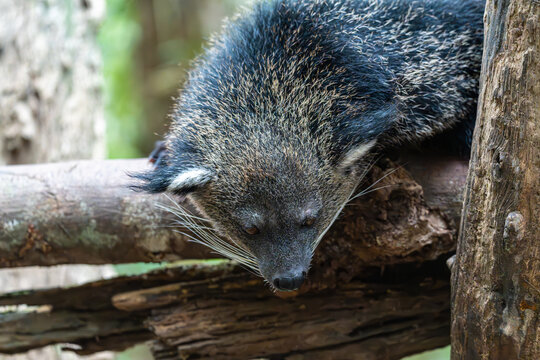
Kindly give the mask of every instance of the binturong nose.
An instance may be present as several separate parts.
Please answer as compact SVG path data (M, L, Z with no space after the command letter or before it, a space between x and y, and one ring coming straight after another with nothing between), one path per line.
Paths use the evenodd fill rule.
M301 269L294 269L296 270L280 273L275 276L273 280L273 284L278 290L285 291L290 291L298 289L304 281L306 277L306 272Z

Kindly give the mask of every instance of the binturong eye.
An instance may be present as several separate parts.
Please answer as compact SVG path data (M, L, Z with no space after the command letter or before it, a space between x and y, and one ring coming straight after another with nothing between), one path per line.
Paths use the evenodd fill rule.
M260 232L258 228L255 226L248 226L250 227L245 227L244 230L247 234L251 235L255 235L259 233Z
M302 225L304 227L308 227L312 226L315 222L316 218L312 216L308 216L303 220Z

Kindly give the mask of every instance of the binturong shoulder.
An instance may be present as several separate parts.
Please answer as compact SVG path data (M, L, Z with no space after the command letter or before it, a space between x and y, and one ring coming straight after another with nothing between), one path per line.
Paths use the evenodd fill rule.
M265 147L263 134L274 133L294 134L313 144L334 166L348 154L347 163L351 162L351 154L361 154L368 144L386 145L421 141L464 123L467 132L473 125L481 54L483 0L430 0L420 1L398 0L325 0L315 1L275 0L259 2L225 26L221 34L213 37L211 44L197 60L172 115L173 121L167 143L171 153L168 162L190 167L195 158L212 158L219 152L233 153L244 150L239 143L252 140ZM167 189L163 180L154 190L161 191ZM169 178L169 170L162 170L160 177Z
M171 114L172 124L164 144L158 152L155 169L135 176L142 180L136 187L149 192L169 192L189 197L223 237L230 240L227 246L213 241L210 246L256 270L277 288L291 289L300 285L315 247L353 193L373 155L386 147L421 142L449 131L471 130L474 122L482 45L483 0L271 0L261 1L226 25L197 60Z

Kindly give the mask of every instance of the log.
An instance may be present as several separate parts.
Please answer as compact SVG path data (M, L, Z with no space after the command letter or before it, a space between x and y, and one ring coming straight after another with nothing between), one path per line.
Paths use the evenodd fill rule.
M366 269L362 275L349 282L338 283L335 288L293 293L278 298L260 281L232 262L224 261L214 264L185 265L136 276L104 280L68 289L53 289L0 295L0 305L30 304L48 308L46 324L34 320L46 315L20 315L18 320L11 318L8 326L0 325L0 352L14 353L49 343L58 342L76 344L76 347L65 345L80 354L120 348L116 340L121 339L122 346L149 338L150 330L156 340L153 347L156 359L200 358L205 359L275 358L292 359L324 359L347 358L372 359L398 359L406 355L446 345L449 341L449 272L442 259L422 264L402 264L388 267L382 275L379 269ZM110 301L110 297L130 301L130 306L126 308L126 302ZM7 329L22 329L15 332L17 341L13 341L13 332Z
M486 5L484 53L481 75L477 124L475 131L461 229L452 281L452 359L540 359L540 112L540 3L536 1L512 0L488 0Z
M153 310L147 324L163 343L177 351L177 358L230 359L270 358L283 359L398 359L410 354L448 344L449 318L448 282L428 276L424 280L414 277L396 284L380 282L357 281L340 285L334 291L310 292L294 298L282 299L269 295L267 290L258 282L250 281L247 275L241 274L225 282L216 282L207 290L193 294L193 301L179 300L180 305L162 309Z
M137 276L123 276L72 287L25 291L0 295L0 306L11 311L0 312L0 353L18 353L46 345L58 343L70 343L79 346L74 348L78 353L83 354L107 350L121 350L153 337L144 325L144 320L150 313L146 311L126 312L117 310L111 303L111 298L120 292L126 292L161 286L173 282L195 282L208 278L212 278L235 271L242 271L236 265L222 261L214 265L196 264L158 270ZM22 309L17 310L16 306L25 305Z
M131 179L125 174L145 169L148 165L145 160L132 160L85 161L38 165L0 167L0 267L16 267L34 265L45 266L72 263L96 264L138 262L152 262L219 257L204 247L189 241L187 237L173 230L174 222L172 215L155 206L159 203L171 205L171 200L163 196L153 196L134 192L127 187ZM327 235L333 245L355 244L350 253L353 260L365 265L379 265L432 259L454 248L455 223L459 216L461 187L466 179L467 162L454 159L431 159L417 156L395 162L385 160L378 163L367 178L366 187L387 174L376 186L390 186L365 195L347 206L344 214ZM328 253L326 259L340 251L336 248ZM190 211L194 211L187 202L181 204ZM414 180L415 176L421 181L422 187ZM405 163L408 170L397 165Z
M11 267L35 265L44 266L73 263L97 264L177 260L183 258L207 258L212 256L207 249L187 240L185 236L171 230L174 219L155 206L159 202L168 204L169 199L134 192L128 188L129 182L128 172L141 170L148 166L146 160L129 160L85 161L40 165L0 167L0 267Z
M142 341L152 339L152 334L143 326L144 314L133 314L110 310L104 310L93 312L85 311L59 310L51 312L42 310L41 312L13 312L0 315L0 353L13 354L47 345L59 343L74 343L81 347L85 345L83 353L88 353L92 350L98 351L107 350L122 350ZM114 339L122 338L121 342L109 340Z

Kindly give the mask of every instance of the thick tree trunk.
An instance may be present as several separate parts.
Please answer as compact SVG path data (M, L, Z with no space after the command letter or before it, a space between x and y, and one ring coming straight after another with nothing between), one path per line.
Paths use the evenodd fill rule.
M466 191L466 197L452 282L452 359L540 359L540 133L540 5L539 1L509 0L488 0L486 11L486 32L477 125Z
M190 241L183 235L174 231L174 217L155 206L157 202L172 205L171 199L136 193L128 188L129 178L125 172L140 170L149 165L143 160L112 160L99 162L85 162L0 168L0 268L33 265L52 265L64 263L81 263L94 264L187 259L215 257L205 248ZM395 164L387 161L375 166L369 177L372 183L387 174L375 187L385 187L365 195L350 204L341 218L330 231L316 261L333 262L340 257L345 267L385 265L404 262L431 260L454 249L454 219L457 215L456 200L459 196L466 172L466 164L458 161L441 159L423 167L413 165L427 160L419 158L407 161L429 191L426 202L423 197L422 188L404 168L391 172ZM350 265L342 258L346 255ZM435 171L439 176L431 176Z

